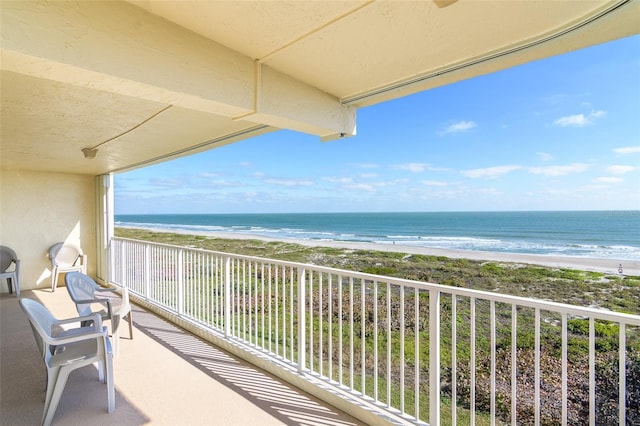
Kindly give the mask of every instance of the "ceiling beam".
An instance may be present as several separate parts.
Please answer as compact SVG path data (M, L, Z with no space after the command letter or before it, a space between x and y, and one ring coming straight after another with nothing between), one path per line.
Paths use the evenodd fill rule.
M115 2L2 2L1 68L5 70L41 78L233 118L323 136L334 134L355 134L355 109L341 104L339 99L263 65L250 58L127 3Z

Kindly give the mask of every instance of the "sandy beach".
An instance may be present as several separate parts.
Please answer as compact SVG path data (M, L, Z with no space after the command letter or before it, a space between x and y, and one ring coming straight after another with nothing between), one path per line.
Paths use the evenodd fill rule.
M182 234L199 235L217 238L242 240L240 239L250 239L266 241L283 241L313 247L325 247L407 253L465 259L528 264L550 267L565 268L587 271L601 272L607 274L619 274L619 265L622 265L624 275L640 276L640 261L577 257L549 256L512 253L462 250L449 250L394 244L381 244L362 242L323 240L289 239L273 238L250 234L215 232L200 232L157 229L146 229L155 232L165 232Z

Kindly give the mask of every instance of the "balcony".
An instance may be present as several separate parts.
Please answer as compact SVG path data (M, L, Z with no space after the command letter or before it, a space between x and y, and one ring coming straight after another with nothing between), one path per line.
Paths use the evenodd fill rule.
M580 421L596 424L633 424L638 415L638 342L640 331L640 316L322 267L118 238L111 240L112 283L127 287L136 303L134 313L135 339L129 340L125 329L121 336L119 357L115 359L117 406L115 414L106 414L106 400L96 381L70 383L53 423L62 424L115 423L206 424L214 419L220 424L385 424L573 424ZM4 295L2 299L2 341L19 342L12 346L2 345L2 420L12 424L37 424L41 413L44 373L34 347L30 329L13 296ZM39 299L59 317L75 316L75 310L63 288L56 291L25 291L25 296Z

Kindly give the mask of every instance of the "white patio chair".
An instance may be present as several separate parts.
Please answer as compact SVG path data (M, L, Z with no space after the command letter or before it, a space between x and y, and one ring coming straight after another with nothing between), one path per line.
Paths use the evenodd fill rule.
M57 320L46 307L31 299L21 299L20 304L31 324L39 351L47 368L47 385L42 424L48 426L52 421L66 384L69 374L74 370L98 362L99 378L102 383L106 374L108 405L108 412L112 413L115 408L115 396L111 347L106 331L102 326L100 315L62 320ZM94 326L64 330L63 325L82 321L92 321Z
M51 283L52 287L52 292L56 290L59 274L74 271L79 271L86 274L86 266L87 256L85 255L80 247L69 243L61 242L53 245L49 250L49 257L51 261L52 273Z
M129 337L133 339L132 331L133 333L131 306L129 302L128 291L126 287L122 287L122 297L117 297L114 293L118 290L112 287L108 288L98 286L96 282L90 277L85 274L78 272L68 272L65 277L66 288L71 298L76 305L76 308L80 316L85 316L93 314L99 314L103 320L110 320L114 346L114 354L116 357L119 353L119 327L120 321L126 317L129 324ZM95 305L102 305L98 307Z
M15 287L16 297L20 296L19 274L20 262L14 250L5 246L0 246L0 279L6 279L9 293L12 293ZM13 263L15 266L11 271L9 269Z

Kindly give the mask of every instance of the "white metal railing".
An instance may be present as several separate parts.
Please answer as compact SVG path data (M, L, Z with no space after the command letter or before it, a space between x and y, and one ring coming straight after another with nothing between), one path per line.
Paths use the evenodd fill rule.
M479 291L303 264L125 239L114 238L111 247L113 282L127 286L132 294L210 330L221 333L226 339L247 345L302 372L352 393L417 423L524 424L625 423L625 418L638 415L637 382L626 377L640 371L640 355L634 351L640 338L640 316Z

